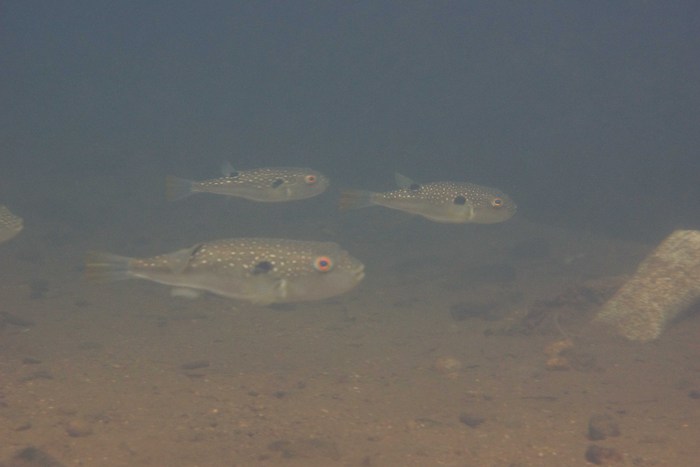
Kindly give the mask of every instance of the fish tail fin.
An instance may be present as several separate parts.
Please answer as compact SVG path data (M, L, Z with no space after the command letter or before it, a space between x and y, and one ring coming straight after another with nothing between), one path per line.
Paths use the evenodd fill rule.
M373 192L361 190L345 190L341 192L341 196L339 202L339 208L342 210L354 209L372 206L374 203L372 199Z
M89 252L86 257L84 275L87 280L94 282L109 282L127 279L131 277L131 264L132 258L101 252Z
M169 201L173 201L185 198L189 196L193 193L193 182L191 181L170 175L166 177L166 197Z

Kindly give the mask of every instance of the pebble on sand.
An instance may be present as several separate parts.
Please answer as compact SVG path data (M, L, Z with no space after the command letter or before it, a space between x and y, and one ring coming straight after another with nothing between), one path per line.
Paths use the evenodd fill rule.
M606 439L610 437L615 437L620 436L620 430L617 422L610 414L600 414L590 416L588 428L588 438L593 441L597 441Z
M91 425L85 421L76 419L75 419L68 422L65 429L67 434L72 437L83 437L91 435L93 431Z
M600 445L589 445L585 453L585 459L590 463L598 465L623 462L624 459L620 452L613 448L598 446Z
M456 377L463 366L461 361L453 357L449 356L439 356L433 363L433 368L438 372L452 378Z

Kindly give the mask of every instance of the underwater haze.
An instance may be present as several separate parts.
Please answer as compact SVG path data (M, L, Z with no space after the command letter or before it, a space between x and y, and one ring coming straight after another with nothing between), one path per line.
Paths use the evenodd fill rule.
M383 187L397 171L421 181L457 179L499 187L519 200L520 214L537 220L654 238L672 227L698 227L700 60L699 8L695 2L507 2L317 2L172 2L51 2L4 2L0 19L3 197L22 198L22 188L11 183L19 177L81 178L89 170L115 173L126 185L145 182L136 175L151 166L202 178L217 175L224 159L241 168L275 165L313 166L337 180Z

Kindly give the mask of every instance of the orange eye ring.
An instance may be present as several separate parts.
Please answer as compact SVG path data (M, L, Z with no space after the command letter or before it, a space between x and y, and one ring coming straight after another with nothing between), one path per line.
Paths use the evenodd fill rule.
M504 206L504 202L502 198L498 197L491 200L491 206L494 208L501 208Z
M304 180L306 184L311 185L315 184L317 181L317 176L312 174L311 174L304 176Z
M313 264L315 269L320 272L329 272L333 267L333 262L330 257L326 256L320 256L315 258Z

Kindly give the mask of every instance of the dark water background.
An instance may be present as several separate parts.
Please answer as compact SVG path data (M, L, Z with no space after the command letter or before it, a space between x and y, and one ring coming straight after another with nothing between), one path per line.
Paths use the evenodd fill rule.
M312 166L328 174L336 183L380 190L388 187L395 170L421 181L460 179L496 186L511 194L520 207L519 215L535 221L655 242L677 227L700 228L700 4L695 1L477 1L473 2L375 1L327 1L160 1L8 1L0 3L0 201L27 219L27 226L51 217L78 227L157 221L153 213L179 214L163 200L163 177L168 172L195 179L216 176L223 159L242 169L270 165ZM334 192L314 207L333 209ZM193 211L191 222L207 223Z

